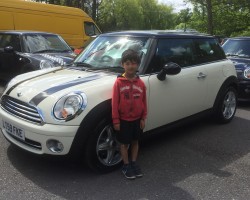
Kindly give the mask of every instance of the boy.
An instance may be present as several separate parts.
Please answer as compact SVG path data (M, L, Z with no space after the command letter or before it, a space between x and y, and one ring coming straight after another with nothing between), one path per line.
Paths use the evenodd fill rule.
M122 170L122 171L126 178L130 179L134 179L137 177L142 177L143 175L141 171L139 166L135 163L137 159L138 152L139 146L138 141L141 133L145 126L145 121L147 113L146 92L146 88L144 82L136 74L138 67L140 63L140 58L138 54L133 50L129 49L124 51L122 55L121 63L125 70L124 74L118 76L115 83L113 87L112 110L112 114L113 124L114 128L117 133L117 139L121 144L120 148L121 154L122 159L124 164ZM131 146L131 162L129 162L128 155L128 149L130 144Z

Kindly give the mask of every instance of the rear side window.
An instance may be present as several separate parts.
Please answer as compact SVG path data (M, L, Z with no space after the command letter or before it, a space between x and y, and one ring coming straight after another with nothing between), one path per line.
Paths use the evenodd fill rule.
M223 59L225 59L225 54L218 42L215 39L211 38L206 38L204 39L194 39L195 50L195 54L194 55L196 64L211 62Z

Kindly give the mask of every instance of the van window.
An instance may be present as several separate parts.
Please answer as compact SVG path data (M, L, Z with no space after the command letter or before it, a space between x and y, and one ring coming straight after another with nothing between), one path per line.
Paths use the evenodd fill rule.
M100 33L100 32L94 23L90 22L84 22L84 25L85 33L88 37L89 36L99 35Z

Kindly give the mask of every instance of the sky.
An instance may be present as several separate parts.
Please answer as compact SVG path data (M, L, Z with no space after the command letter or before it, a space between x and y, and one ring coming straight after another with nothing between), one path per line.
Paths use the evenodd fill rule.
M183 9L190 8L192 7L190 3L186 3L182 0L158 0L159 3L163 3L167 5L172 5L174 9L174 12L178 12Z

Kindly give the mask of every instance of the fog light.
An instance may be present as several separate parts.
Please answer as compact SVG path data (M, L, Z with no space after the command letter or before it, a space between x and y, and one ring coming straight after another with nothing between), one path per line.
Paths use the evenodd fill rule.
M63 144L59 141L51 139L52 140L48 140L46 144L48 149L52 152L54 153L58 153L62 152L64 147L63 148Z

